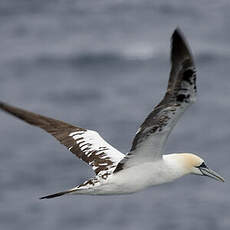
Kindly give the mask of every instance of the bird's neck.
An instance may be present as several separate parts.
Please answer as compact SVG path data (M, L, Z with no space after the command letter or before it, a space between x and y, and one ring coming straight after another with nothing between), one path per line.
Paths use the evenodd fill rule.
M190 173L189 167L187 167L186 163L186 159L183 154L174 153L172 154L163 155L163 159L166 165L169 169L169 170L173 177L178 178L185 175Z

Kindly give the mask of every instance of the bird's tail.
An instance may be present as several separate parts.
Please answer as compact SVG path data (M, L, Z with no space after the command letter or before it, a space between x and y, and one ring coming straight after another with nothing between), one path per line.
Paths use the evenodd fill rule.
M66 194L70 194L75 192L79 189L76 188L75 188L61 192L56 193L41 197L38 199L49 199L65 195Z
M94 194L94 190L95 186L98 186L97 181L98 183L98 179L96 178L92 178L87 181L84 182L84 183L70 189L65 191L52 194L39 198L42 199L49 199L61 196L68 194L86 194L91 195L89 194Z

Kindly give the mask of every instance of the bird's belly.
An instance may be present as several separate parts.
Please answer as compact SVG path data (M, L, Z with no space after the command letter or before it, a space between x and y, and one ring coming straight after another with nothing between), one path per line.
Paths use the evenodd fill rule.
M144 164L132 167L129 168L118 172L112 175L111 176L103 187L106 189L107 186L107 190L108 194L109 192L118 194L133 193L141 190L148 187L159 184L164 183L171 181L171 179L167 174L165 168L161 164L157 165L153 165L153 163L146 163Z

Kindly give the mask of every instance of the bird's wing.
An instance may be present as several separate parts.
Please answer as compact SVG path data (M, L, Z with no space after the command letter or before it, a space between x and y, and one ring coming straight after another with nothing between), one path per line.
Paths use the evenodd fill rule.
M49 133L57 139L60 143L64 145L75 155L84 161L91 166L97 175L103 175L112 172L115 168L118 163L125 155L114 148L110 145L95 131L85 129L77 127L67 123L37 114L0 102L0 109L5 111L32 125L37 126L41 128Z
M171 70L166 94L162 100L147 117L137 132L132 144L131 150L126 156L118 165L114 172L120 171L122 168L131 166L142 162L153 161L159 159L163 151L163 148L171 131L182 114L195 100L196 96L196 71L192 55L184 38L179 29L176 29L173 34L171 40Z

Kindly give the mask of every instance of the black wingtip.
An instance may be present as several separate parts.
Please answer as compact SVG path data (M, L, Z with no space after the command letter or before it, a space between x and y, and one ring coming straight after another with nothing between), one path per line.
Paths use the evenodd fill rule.
M0 108L3 109L5 104L4 102L0 101Z
M2 101L0 101L0 110L1 110L7 113L12 113L9 111L11 106L6 103Z
M188 43L187 43L185 38L179 27L177 27L174 31L171 38L171 60L174 61L182 59L186 56L191 58L192 60L192 57Z
M178 27L177 26L172 35L172 40L176 39L177 38L183 39L181 38L183 38L183 34L180 28Z
M187 46L185 37L184 36L179 27L177 27L174 31L171 38L172 44L172 48L176 46L182 45L186 47Z

